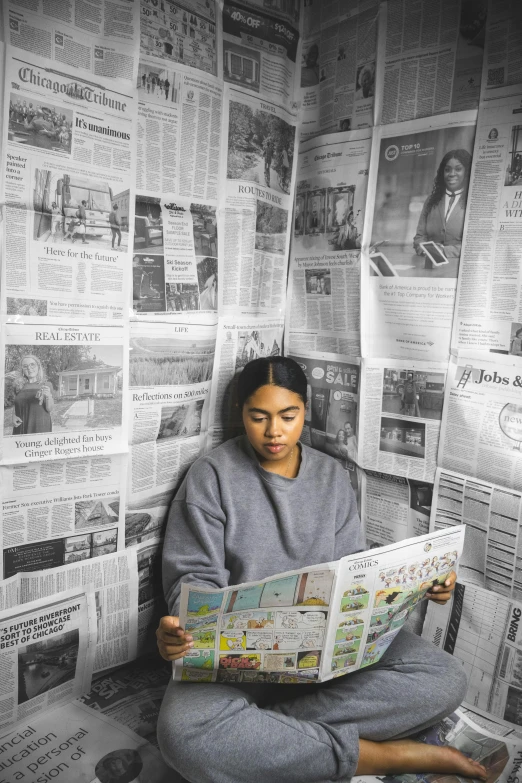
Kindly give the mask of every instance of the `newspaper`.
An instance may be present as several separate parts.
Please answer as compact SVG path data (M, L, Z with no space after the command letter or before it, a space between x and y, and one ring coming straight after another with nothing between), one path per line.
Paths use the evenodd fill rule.
M6 777L1 778L7 783L23 780L64 783L114 783L118 781L126 781L154 783L169 783L172 779L172 769L167 767L160 754L153 746L129 728L109 717L76 701L54 710L43 717L32 718L15 732L9 733L2 738L2 758L0 762L0 770Z
M321 351L352 355L360 355L360 252L370 157L371 133L368 129L349 133L331 134L301 143L299 152L288 295L290 312L287 321L285 344L286 352Z
M2 282L2 311L13 320L42 323L62 318L67 321L78 318L113 320L122 318L127 305L126 275L129 238L128 206L135 139L134 119L137 105L129 84L101 78L95 83L72 72L49 72L49 62L33 55L27 60L20 59L19 53L7 47L7 89L5 95L2 155L3 195L5 202L5 227L2 250L5 261Z
M516 255L522 238L522 121L520 117L520 97L521 87L516 96L492 100L482 104L479 112L473 166L471 176L468 214L463 243L461 273L459 278L453 336L453 347L460 349L498 350L520 356L522 352L522 306L519 263Z
M461 0L450 5L444 0L435 0L429 3L420 3L415 0L384 0L380 9L377 64L376 125L407 121L420 117L477 108L479 100L487 13L487 0Z
M360 430L360 462L362 467L431 482L434 478L444 396L447 364L442 362L417 362L388 359L367 359L362 362L362 374Z
M466 546L459 564L459 575L463 581L489 589L506 596L522 600L522 563L520 559L522 540L520 529L522 510L522 493L457 473L438 468L436 476L435 487L435 498L432 508L431 525L436 530L462 524L467 524Z
M447 361L465 212L467 188L475 130L476 112L467 111L374 128L367 204L363 238L362 311L362 355L371 357L414 358ZM453 203L445 191L448 187L455 196Z
M494 0L489 0L488 16L481 96L482 100L488 100L497 96L518 95L522 86L522 63L520 57L520 52L522 44L522 10L517 0L509 0L499 3Z
M182 583L179 624L194 637L194 646L184 657L173 664L173 675L175 680L244 682L258 679L265 682L288 683L328 680L376 663L382 656L414 608L435 583L442 584L454 568L462 549L464 531L463 527L406 540L386 547L348 556L336 561L276 575L261 581L232 586L218 591Z
M4 405L4 424L2 436L2 464L17 464L21 462L101 455L126 451L125 428L126 421L122 389L126 387L128 357L124 351L125 330L122 326L64 325L53 324L35 325L8 323L3 325L0 361L5 368L4 388L2 392Z
M520 726L522 722L522 670L519 627L522 614L522 605L496 593L471 584L457 583L451 601L443 606L429 605L423 629L422 636L453 655L460 660L468 679L468 688L463 704L481 714L491 715L499 722L512 727Z
M72 562L99 557L124 548L124 521L121 495L124 488L124 457L115 455L28 463L0 468L0 480L2 487L2 516L0 577L5 579L20 571L35 568L58 568Z
M72 700L90 688L96 639L96 610L93 590L90 586L66 591L53 596L52 600L42 598L15 609L0 612L0 659L2 663L2 698L0 702L0 735L25 723L29 717L33 720L53 709ZM4 768L0 760L0 769Z
M522 456L520 445L522 439L520 393L522 382L522 363L519 358L483 353L459 354L458 358L452 357L449 366L440 439L438 464L441 468L455 471L509 488L522 490Z
M312 1L305 3L303 23L303 37L301 53L300 87L297 92L300 104L301 138L306 139L324 132L353 130L373 126L379 0L356 0L352 2L337 2L321 3Z
M291 190L294 181L296 122L295 116L277 104L228 86L225 91L224 126L229 132L222 145L221 170L226 173L226 183L220 198L221 219L223 227L219 235L219 272L218 309L221 314L283 315L285 304L285 285L290 233L292 198Z
M367 546L372 548L398 542L407 538L423 535L428 532L433 492L433 484L427 481L411 479L370 470L366 470L362 472L362 506L360 516L364 520Z
M209 412L209 423L206 449L214 447L228 438L243 432L241 412L237 407L235 378L249 361L258 358L282 355L283 320L281 318L265 319L242 316L219 318L217 332L213 376L210 393Z
M31 2L21 2L17 0L8 0L3 4L5 15L6 43L32 56L36 55L45 59L53 66L55 74L64 67L77 69L93 75L97 78L106 77L133 80L137 58L139 29L139 4L135 2L129 3L124 0L104 0L94 5L77 0L58 0L50 3L45 0L35 0Z
M162 562L163 539L148 540L145 535L145 543L140 544L137 548L138 590L138 618L137 655L141 656L151 652L157 652L156 637L155 633L161 619L168 611L163 594L161 570Z

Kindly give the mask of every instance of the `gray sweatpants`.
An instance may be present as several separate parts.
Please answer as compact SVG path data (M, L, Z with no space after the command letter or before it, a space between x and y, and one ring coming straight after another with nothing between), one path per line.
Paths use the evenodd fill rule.
M361 671L320 684L297 685L169 683L158 721L158 739L165 762L179 774L172 776L172 783L329 783L333 781L348 781L356 772L359 738L378 741L404 737L430 726L456 709L463 699L466 689L466 678L460 662L404 628L392 643L379 663Z

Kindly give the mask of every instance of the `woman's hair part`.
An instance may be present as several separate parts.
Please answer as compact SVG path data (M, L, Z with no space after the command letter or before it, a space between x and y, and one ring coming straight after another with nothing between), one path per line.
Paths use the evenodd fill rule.
M248 399L262 386L272 385L284 388L298 395L306 406L307 400L307 378L299 364L294 360L288 357L276 356L255 359L247 363L238 377L237 386L237 394L239 407L243 408Z

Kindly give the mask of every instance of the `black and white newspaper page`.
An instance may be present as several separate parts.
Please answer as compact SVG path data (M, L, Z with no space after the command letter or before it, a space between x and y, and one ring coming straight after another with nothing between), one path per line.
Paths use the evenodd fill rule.
M342 2L321 3L312 1L306 3L303 12L303 36L301 49L299 98L300 108L300 135L302 140L328 132L353 130L373 126L376 67L377 35L379 8L379 0L356 0L348 3Z
M384 359L364 359L362 365L360 436L360 460L363 468L430 482L434 480L445 387L447 364L442 362L419 362Z
M285 340L285 350L296 353L318 351L355 356L360 356L360 255L370 158L371 130L361 130L340 134L331 134L301 143L298 164L289 278L288 298L290 311L287 317Z
M96 640L96 610L94 590L90 584L87 588L77 588L57 594L50 599L41 598L23 606L0 612L0 658L2 662L2 697L0 701L0 731L4 734L24 724L30 716L32 720L74 699L90 688L92 675Z
M100 456L127 451L126 424L126 398L128 354L124 347L125 329L121 326L66 325L54 324L37 325L5 323L1 335L1 360L5 370L5 381L1 393L4 404L4 418L2 434L2 465L74 457Z
M362 475L362 509L361 516L365 521L366 538L368 549L400 541L412 537L426 534L429 529L429 523L433 492L433 484L427 481L411 479L371 470L363 470Z
M518 0L506 0L500 3L495 0L489 0L482 83L481 100L520 94L522 87L522 8Z
M453 336L453 348L461 350L474 349L507 352L516 356L522 356L522 281L519 252L522 241L522 122L520 115L522 104L522 85L515 96L490 100L482 104L479 112L469 196L468 216L463 241L461 273L459 277Z
M375 98L376 124L387 124L456 111L476 109L479 102L487 11L487 0L463 0L450 4L445 0L423 3L416 0L386 0L381 4L380 15L378 54L377 93Z
M420 359L444 361L448 358L456 286L464 225L477 112L469 111L374 128L367 204L363 241L362 308L362 348L364 356Z
M462 524L466 524L466 545L459 566L459 574L463 581L480 586L518 600L522 600L522 559L520 555L522 548L522 493L514 490L451 471L437 468L431 519L431 528L440 529Z
M520 446L522 439L522 408L520 404L520 393L522 386L522 359L494 354L461 354L457 357L452 357L449 366L440 439L440 446L437 464L441 468L454 471L511 489L522 490L522 454Z
M129 238L128 205L136 130L136 101L130 83L100 78L95 83L73 71L49 71L47 60L7 47L7 81L10 90L5 95L2 163L5 222L3 235L2 312L11 319L42 323L62 318L68 322L79 318L121 320L127 309L126 271L129 260Z
M0 468L0 477L2 485L2 519L1 544L2 558L0 574L5 579L20 571L33 569L58 568L70 563L102 556L124 548L123 496L125 477L124 456L114 455L26 463Z

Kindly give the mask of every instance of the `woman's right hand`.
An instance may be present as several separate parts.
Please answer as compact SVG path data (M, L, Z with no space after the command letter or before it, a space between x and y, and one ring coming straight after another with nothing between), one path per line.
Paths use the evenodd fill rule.
M179 618L174 616L165 616L161 618L156 634L158 650L163 659L167 661L173 661L183 657L189 649L193 647L193 637L185 633L184 629L180 627Z
M18 427L22 425L23 421L22 418L19 417L15 415L13 417L13 425L14 427Z

